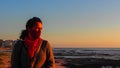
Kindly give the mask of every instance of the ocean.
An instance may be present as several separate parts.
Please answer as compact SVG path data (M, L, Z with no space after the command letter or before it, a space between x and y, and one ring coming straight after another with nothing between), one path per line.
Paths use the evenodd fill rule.
M68 60L72 59L71 62L68 63L70 64L71 63L73 62L77 64L77 65L81 65L82 64L81 61L78 60L84 59L83 63L86 63L87 66L88 64L87 65L88 61L90 66L90 62L92 65L97 63L97 64L101 63L101 67L100 65L99 68L116 68L120 68L120 48L54 48L53 50L55 57L55 58L59 58ZM98 67L83 67L86 68L98 68ZM73 67L69 67L69 66L68 64L68 67L65 68L71 68ZM75 68L79 68L79 66L78 66ZM77 61L73 61L75 60L77 59ZM71 64L74 65L75 67L75 64ZM85 60L86 59L88 60ZM116 62L118 63L115 63Z
M120 60L120 48L54 48L53 51L55 54L58 53L62 53L62 55L56 55L56 57L60 57L73 58L102 58L107 59Z

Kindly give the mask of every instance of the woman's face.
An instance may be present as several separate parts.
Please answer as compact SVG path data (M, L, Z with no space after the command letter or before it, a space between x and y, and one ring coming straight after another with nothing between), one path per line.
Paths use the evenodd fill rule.
M42 30L42 23L41 22L37 22L34 27L30 28L29 31L29 32L34 39L36 39L40 37Z

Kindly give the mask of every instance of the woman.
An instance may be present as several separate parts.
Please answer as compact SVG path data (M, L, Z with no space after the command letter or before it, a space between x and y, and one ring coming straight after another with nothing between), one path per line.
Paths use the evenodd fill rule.
M55 68L55 63L53 54L52 49L50 46L50 45L47 41L42 39L40 36L41 36L42 26L42 22L38 17L34 17L30 19L29 19L26 24L26 30L23 30L21 33L20 39L22 40L18 40L15 44L12 52L11 61L11 68Z

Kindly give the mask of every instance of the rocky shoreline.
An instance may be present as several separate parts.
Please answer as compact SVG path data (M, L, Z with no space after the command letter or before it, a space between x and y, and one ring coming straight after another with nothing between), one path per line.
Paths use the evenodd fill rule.
M59 54L58 52L60 51L58 51L55 53L54 54L55 56L56 68L120 68L120 60L118 55L116 59L116 56L114 59L113 57L114 55L102 53L101 54L92 52L93 53L77 53L73 51L75 50L70 50L72 51L62 52L61 50ZM7 49L1 48L0 57L0 68L10 68L10 63L11 51L8 51L10 50L9 48ZM2 50L8 50L6 51L2 52ZM83 57L86 56L88 57ZM107 58L110 57L112 58ZM92 55L92 59L91 57Z
M120 68L120 60L113 60L109 59L97 58L81 58L77 59L79 58L75 59L77 58L71 58L73 59L69 58L71 59L68 58L63 60L66 60L64 61L66 62L61 65L64 66L67 68L109 68L107 67L112 68Z

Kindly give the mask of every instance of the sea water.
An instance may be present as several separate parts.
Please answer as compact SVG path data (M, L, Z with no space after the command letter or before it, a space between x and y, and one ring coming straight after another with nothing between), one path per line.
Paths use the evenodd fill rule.
M56 58L100 58L107 59L116 60L120 60L120 48L54 48L53 50L55 54L57 53L61 54L60 53L63 55L55 55ZM114 68L111 66L101 66L101 68ZM116 68L120 68L119 66L115 66L117 67L113 67Z

